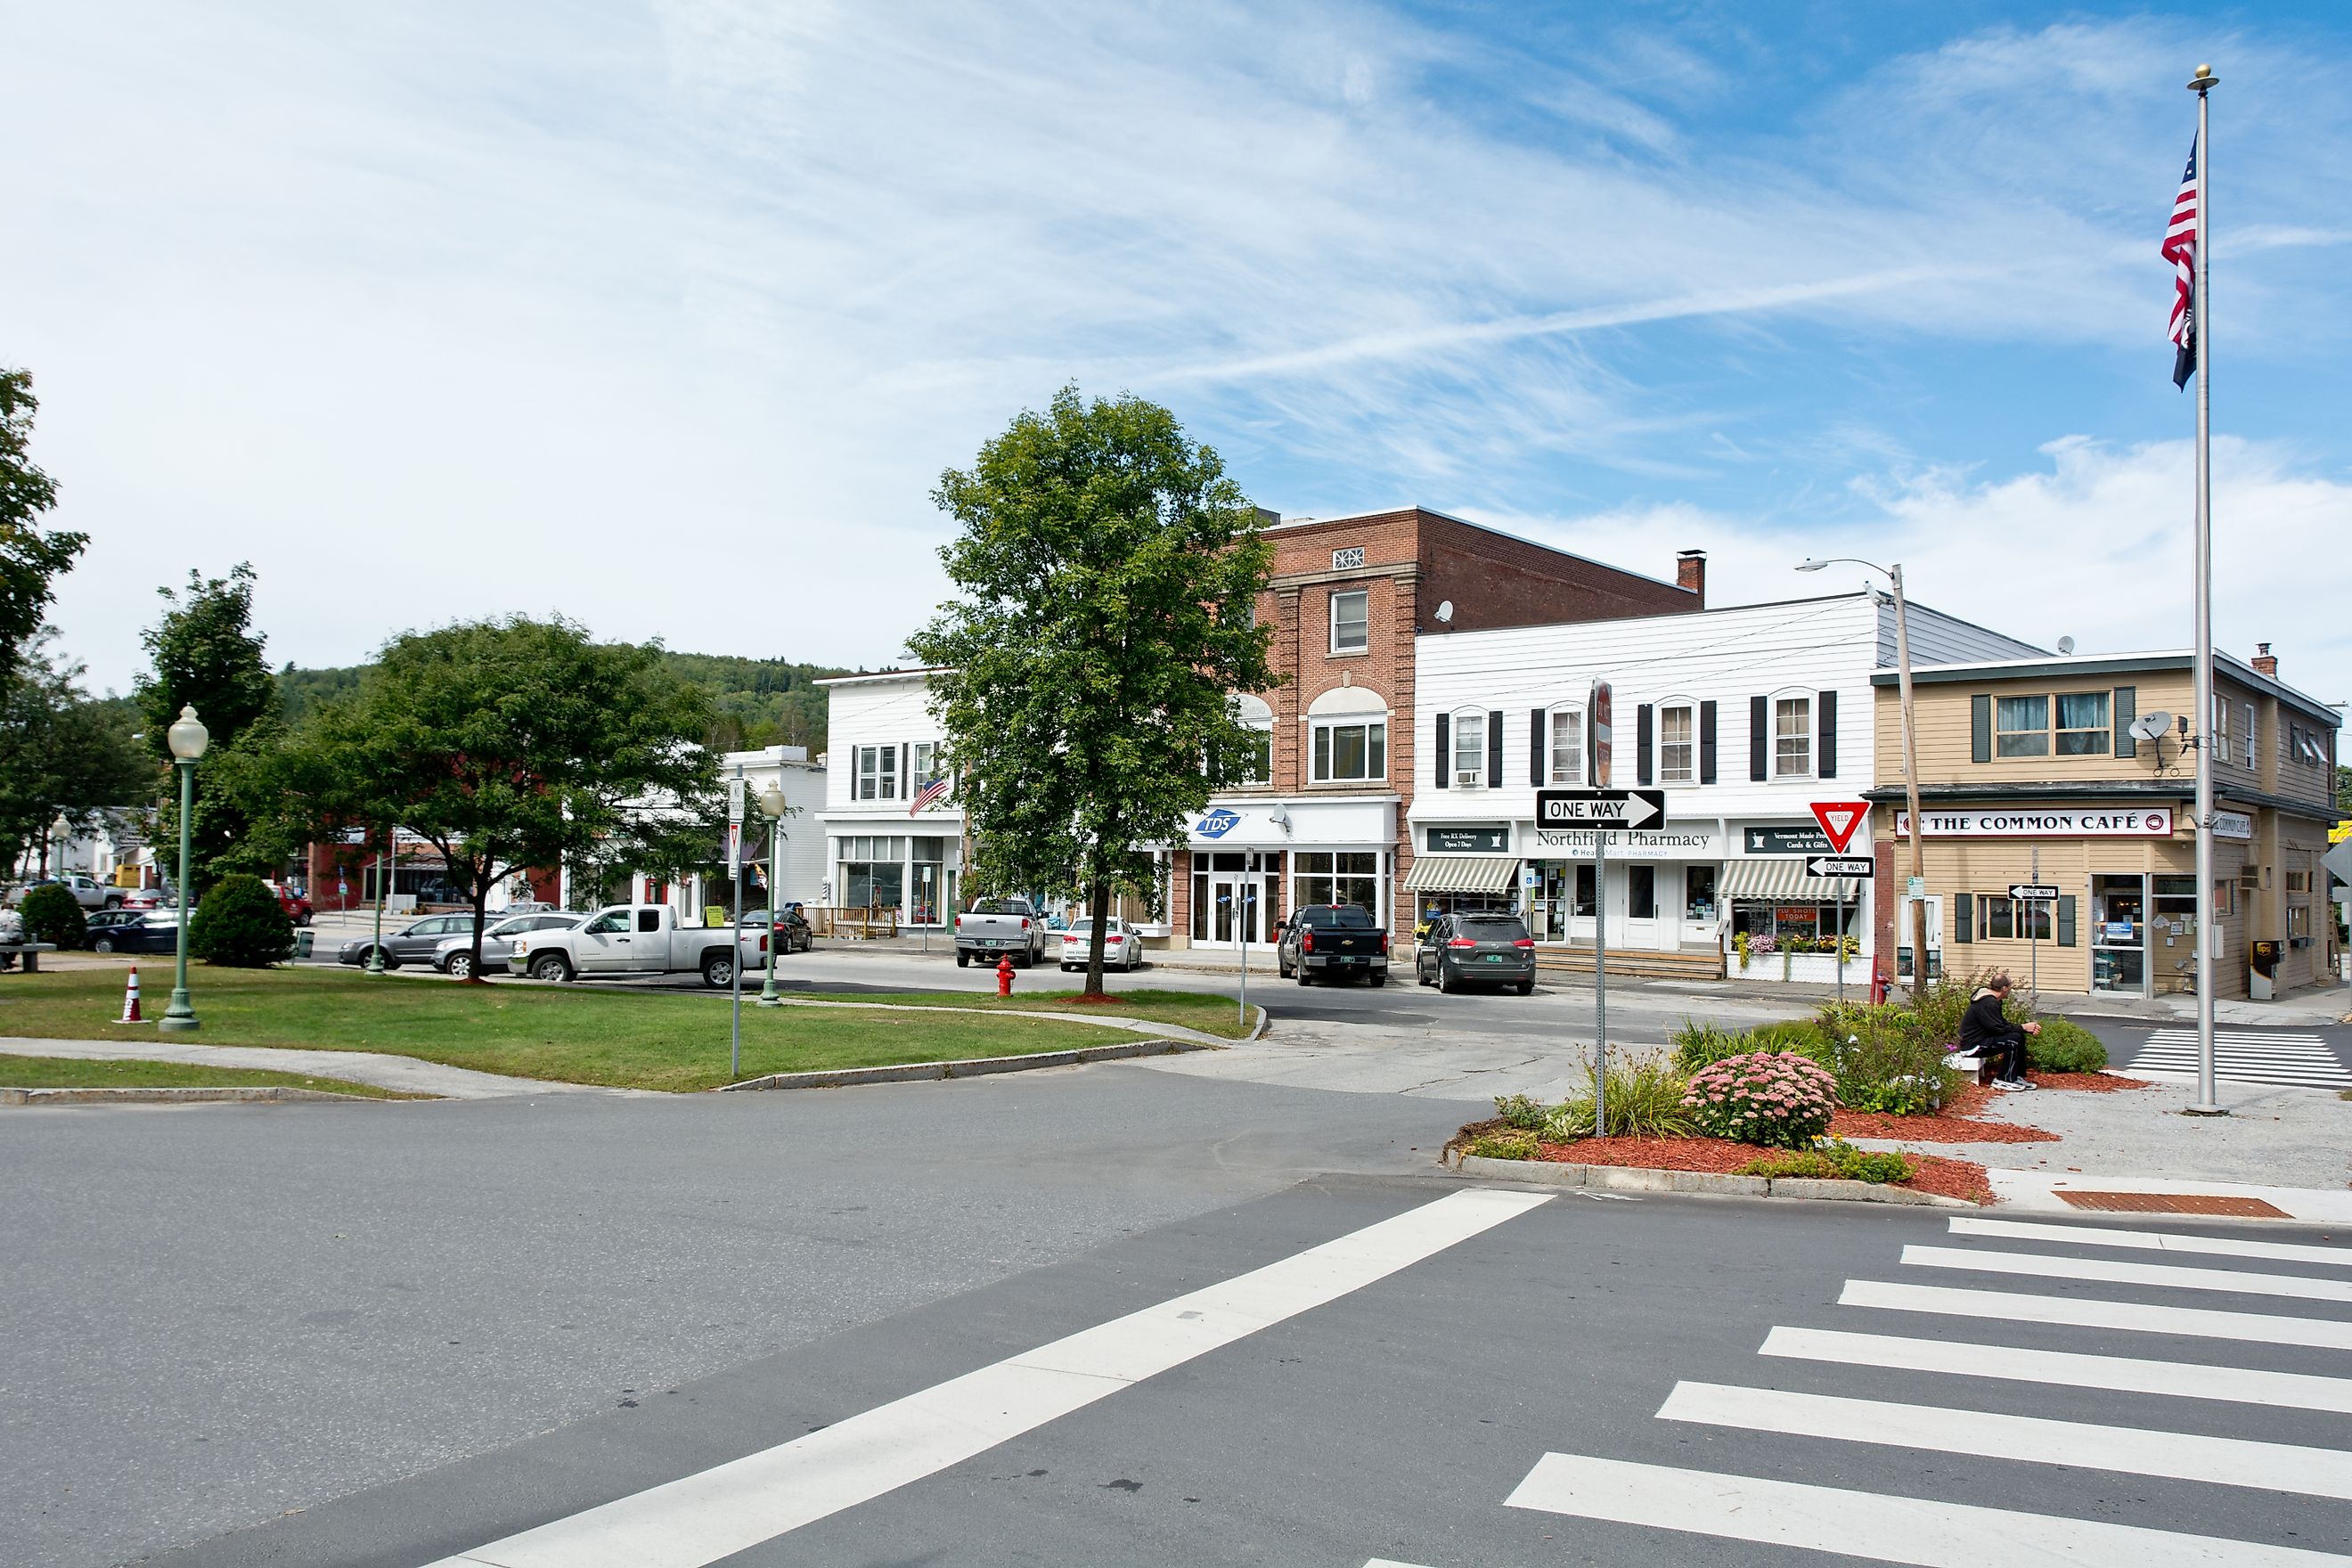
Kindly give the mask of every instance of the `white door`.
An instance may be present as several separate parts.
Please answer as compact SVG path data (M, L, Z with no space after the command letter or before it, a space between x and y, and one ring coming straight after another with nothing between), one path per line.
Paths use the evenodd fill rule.
M623 909L598 915L582 927L572 944L577 968L583 973L609 973L629 968L627 959L632 950L629 911Z
M1612 868L1612 880L1616 883L1622 921L1622 944L1630 949L1657 951L1675 945L1665 934L1671 924L1665 918L1665 900L1671 896L1664 868L1655 863L1633 861Z

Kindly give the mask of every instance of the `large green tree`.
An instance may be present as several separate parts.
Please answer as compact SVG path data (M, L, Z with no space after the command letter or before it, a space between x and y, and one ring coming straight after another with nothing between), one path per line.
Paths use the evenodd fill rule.
M270 776L276 818L320 831L347 826L399 826L431 842L446 859L450 879L465 889L475 913L475 973L480 974L480 932L488 895L504 879L529 868L560 866L618 845L656 863L688 843L706 862L724 828L715 760L701 743L713 718L709 695L667 670L656 649L595 643L575 624L516 616L403 635L386 645L352 695L323 703L294 735Z
M52 593L52 579L68 569L88 542L85 534L61 531L43 531L38 518L56 504L56 486L51 479L29 460L32 423L38 406L28 371L0 367L0 687L16 674L25 649L42 626Z
M193 705L210 735L209 748L196 773L194 808L190 816L192 895L198 896L226 870L276 876L299 841L257 816L253 798L283 738L280 694L266 657L266 637L252 627L255 572L241 562L224 578L207 578L192 569L184 590L158 589L167 609L142 636L152 666L133 687L145 744L158 762L171 763L167 730L184 706ZM166 789L159 826L166 843L178 833L178 792Z
M1252 739L1230 710L1234 693L1270 689L1269 636L1253 613L1272 562L1256 514L1212 449L1191 442L1169 410L1132 396L1089 402L1065 386L1044 412L1024 412L982 448L971 470L946 472L933 498L962 528L940 555L959 593L908 645L912 654L942 670L931 686L974 844L972 873L982 888L1081 890L1099 934L1115 890L1160 897L1155 847L1185 841L1186 825L1229 768L1237 775ZM1087 994L1102 994L1103 953L1097 942L1087 967Z
M143 805L154 796L157 769L133 739L121 703L91 700L81 686L81 666L59 663L48 648L54 634L45 628L23 649L16 677L0 687L0 867L12 866L29 846L44 838L58 813L77 821L102 806Z

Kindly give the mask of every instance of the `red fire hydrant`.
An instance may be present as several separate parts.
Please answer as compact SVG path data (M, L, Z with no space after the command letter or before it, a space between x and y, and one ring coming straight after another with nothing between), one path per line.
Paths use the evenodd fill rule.
M1001 958L996 969L997 993L1000 996L1008 996L1012 994L1014 968L1010 954Z

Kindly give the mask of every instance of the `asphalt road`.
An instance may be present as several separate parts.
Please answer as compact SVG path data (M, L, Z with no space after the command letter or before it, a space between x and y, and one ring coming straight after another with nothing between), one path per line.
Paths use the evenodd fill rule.
M1183 1079L1117 1065L1022 1077L802 1095L17 1112L0 1124L0 1187L13 1195L10 1268L0 1272L0 1498L11 1563L225 1564L630 1563L1165 1563L1758 1564L1831 1562L1814 1551L1724 1541L1759 1519L1828 1521L1855 1556L1889 1496L2026 1515L2013 1557L2073 1519L2221 1539L2217 1562L2253 1561L2245 1543L2352 1550L2341 1355L2352 1346L2352 1250L2298 1230L2202 1230L2326 1248L2315 1257L2252 1258L2084 1245L2078 1231L1955 1236L1948 1212L1730 1200L1548 1197L1471 1215L1425 1163L1458 1106ZM622 1556L476 1548L610 1505L584 1533ZM703 1479L679 1529L647 1491L802 1438L830 1447ZM2080 1563L2163 1563L2146 1538L2099 1537ZM2180 1309L2267 1315L2252 1341ZM1840 1305L1888 1285L1964 1295ZM1675 1526L1615 1521L1648 1497ZM614 1544L649 1521L658 1551ZM1580 1477L1596 1458L1647 1468ZM1759 1356L1769 1334L1804 1352Z

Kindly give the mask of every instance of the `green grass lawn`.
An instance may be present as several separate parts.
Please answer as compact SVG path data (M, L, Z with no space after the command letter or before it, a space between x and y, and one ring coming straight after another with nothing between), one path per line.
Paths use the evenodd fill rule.
M291 1088L373 1099L417 1098L372 1085L276 1070L231 1068L184 1063L0 1055L0 1088L21 1089L42 1088L89 1089L137 1088Z
M728 1008L709 995L534 985L472 985L313 969L247 971L199 967L191 973L193 1003L203 1026L194 1043L380 1051L510 1076L676 1091L704 1089L730 1082ZM743 1011L742 1079L781 1072L1024 1054L1133 1038L1122 1030L1022 1016L923 1016L901 1012L791 1007L761 1010L747 997ZM155 1025L118 1025L121 981L112 969L0 975L0 1036L152 1041ZM166 994L159 987L149 1005L160 1013Z
M803 992L782 993L798 998L836 1002L848 1001L917 1006L968 1007L995 1012L1050 1011L1177 1025L1227 1038L1244 1037L1250 1027L1239 1022L1236 1003L1233 996L1164 990L1147 990L1112 993L1108 1002L1090 1004L1080 1001L1080 990L1021 991L1003 999L994 994L992 988L985 993L915 993L845 995ZM1260 1008L1255 1001L1249 1005L1252 1026Z

